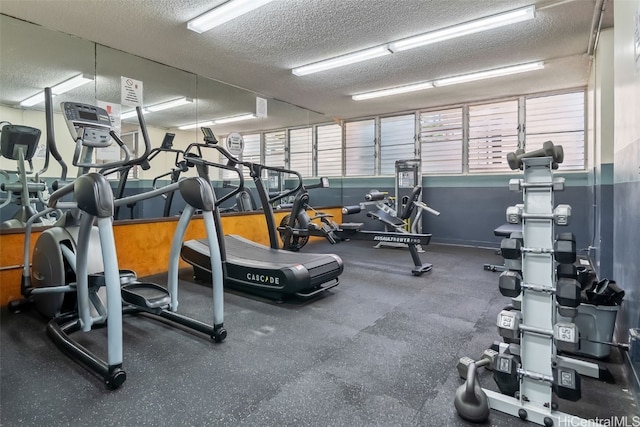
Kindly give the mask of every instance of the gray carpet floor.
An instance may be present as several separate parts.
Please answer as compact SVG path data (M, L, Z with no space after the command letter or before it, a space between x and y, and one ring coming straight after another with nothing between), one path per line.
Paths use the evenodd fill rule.
M465 355L477 358L498 336L495 324L497 314L509 301L498 292L498 274L483 270L483 263L502 263L493 250L431 244L421 258L435 265L432 271L416 278L410 274L411 259L406 249L373 249L370 242L351 242L332 246L325 242L312 243L302 250L337 254L344 258L345 268L340 284L315 301L277 303L229 291L225 292L225 325L229 337L218 345L211 339L138 316L124 317L124 366L128 379L119 390L108 391L99 379L62 354L45 335L45 321L33 312L10 313L4 307L0 314L0 425L5 426L176 426L466 426L453 407L454 392L462 383L456 371L457 360ZM580 402L557 401L560 410L589 419L608 419L626 417L630 421L637 412L625 374L623 357L616 348L602 362L615 375L615 385L584 377ZM211 321L211 289L192 282L190 270L183 270L180 276L180 312L205 321ZM493 411L486 426L527 425L518 419ZM79 338L88 348L99 349L106 331L97 329ZM481 385L497 391L490 371L480 370ZM164 284L164 276L150 278Z

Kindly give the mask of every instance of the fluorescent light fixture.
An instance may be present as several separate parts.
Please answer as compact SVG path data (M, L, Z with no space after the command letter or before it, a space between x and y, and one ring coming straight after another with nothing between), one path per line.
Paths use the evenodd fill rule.
M188 104L193 102L193 100L185 97L180 98L146 107L147 110L151 112L156 112Z
M440 79L433 82L433 85L437 87L457 84L503 76L542 69L544 68L544 62L534 62L532 63L522 64L514 66L495 69L480 72Z
M535 18L535 5L527 7L467 22L461 24L395 41L382 45L341 56L332 58L292 69L292 73L298 76L302 76L378 57L392 53L398 52L450 39L480 32Z
M44 92L40 92L35 95L28 98L22 101L21 101L19 105L23 107L30 107L40 103L44 102L45 98L44 96Z
M121 120L125 120L130 118L137 117L137 112L135 109L124 113L122 113L120 117ZM148 111L144 109L142 111L143 115L144 114L148 113Z
M54 95L58 95L70 91L94 80L93 76L85 74L79 74L75 76L51 87L52 93ZM37 94L26 99L20 102L20 106L29 107L44 102L44 91Z
M213 125L215 123L212 121L206 121L202 122L198 122L179 126L178 129L181 130L186 130L193 129L197 127L204 127Z
M198 33L202 33L227 22L264 5L273 0L229 0L223 4L189 21L187 25L188 29Z
M258 118L255 114L246 113L248 114L237 115L239 116L226 117L218 119L201 122L199 122L183 125L178 127L179 130L185 130L192 129L198 127L203 127L240 121Z
M400 94L423 90L431 88L434 86L432 82L425 82L403 86L370 92L359 94L352 96L353 100L357 101Z
M457 84L520 73L542 69L544 68L544 62L540 61L495 69L480 72L440 79L439 80L424 82L369 92L353 95L352 99L357 101L411 92L437 87Z
M292 69L292 73L298 76L302 76L330 69L337 68L342 66L359 62L387 55L393 53L385 46L376 46L378 47L371 48L345 55L318 62Z
M54 95L58 95L69 91L84 85L88 83L94 81L93 76L89 75L79 74L63 82L56 85L51 88Z
M152 112L156 112L188 104L194 101L190 98L183 97L150 106L149 106L142 110L143 114L146 114ZM125 120L130 118L137 117L136 110L132 110L121 114L120 119Z
M255 114L244 114L242 115L241 115L223 118L213 120L213 124L223 124L241 121L258 118Z
M532 6L507 12L483 18L427 33L411 37L401 40L389 43L389 48L394 52L398 52L422 46L488 30L535 18L535 6Z

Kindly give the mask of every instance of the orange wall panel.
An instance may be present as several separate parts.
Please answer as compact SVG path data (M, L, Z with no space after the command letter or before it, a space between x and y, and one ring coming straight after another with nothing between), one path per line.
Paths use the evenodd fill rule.
M113 226L120 269L132 269L140 276L162 273L167 271L172 238L177 224L176 218L153 221L122 221ZM0 234L0 305L5 305L11 300L20 298L20 280L24 237L22 233L10 232ZM269 241L265 216L260 212L225 216L221 217L224 234L236 234L258 243L269 246ZM189 224L185 240L205 238L204 220L196 218ZM341 208L329 208L322 211L334 215L334 221L341 222ZM288 212L279 212L275 214L277 225ZM31 243L31 251L39 234L35 233ZM181 260L180 267L185 269L189 265Z

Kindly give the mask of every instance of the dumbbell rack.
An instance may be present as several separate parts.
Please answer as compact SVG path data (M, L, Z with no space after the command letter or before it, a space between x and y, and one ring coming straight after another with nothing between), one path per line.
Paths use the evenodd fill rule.
M557 312L555 295L556 287L556 278L554 254L554 190L557 185L553 178L551 157L523 158L524 179L515 186L509 185L513 189L523 189L523 202L521 220L523 225L522 264L522 283L521 306L522 322L519 326L520 332L520 367L516 369L519 381L519 393L514 397L483 389L488 398L490 408L542 425L551 426L573 425L580 418L554 410L556 405L553 401L553 387L564 381L564 386L575 387L579 377L576 371L559 365L554 336ZM495 362L494 370L501 370L501 360L499 356ZM503 370L513 370L514 366L502 366ZM597 425L590 421L589 425ZM500 327L501 316L498 321Z

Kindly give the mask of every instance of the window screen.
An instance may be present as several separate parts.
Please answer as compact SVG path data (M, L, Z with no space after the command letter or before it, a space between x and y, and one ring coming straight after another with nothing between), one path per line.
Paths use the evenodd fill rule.
M304 177L309 177L313 175L312 160L312 134L312 128L293 129L289 131L289 143L290 161L289 168L298 172Z
M487 104L469 106L469 127L468 156L469 172L487 172L510 171L506 159L507 153L514 151L518 148L518 104L517 100L506 101Z
M399 160L414 159L416 155L415 150L415 114L380 118L380 175L395 175L395 161Z
M421 148L422 174L447 173L462 173L463 155L463 134L462 107L458 108L420 113L419 140Z
M374 175L375 171L375 121L371 119L361 121L347 122L345 130L345 176Z
M112 144L108 147L94 149L95 164L105 164L125 159L125 152L112 140ZM138 157L138 131L123 133L120 137L129 151L132 159ZM139 165L135 165L129 169L127 179L138 179L139 175ZM122 172L107 174L106 177L109 180L119 180ZM95 170L99 170L97 167Z
M585 106L584 91L571 93L532 98L526 99L526 130L525 145L526 151L540 149L544 141L550 140L557 145L562 145L564 153L564 161L559 166L559 170L583 170L585 166L585 116L584 112Z
M260 163L260 133L253 133L246 135L241 135L244 139L244 150L242 150L242 159L246 162L256 163ZM249 178L249 169L245 167L242 167L242 173L245 178Z
M280 167L284 167L286 163L285 140L285 133L284 129L279 131L264 133L265 141L264 139L265 149L265 157L264 164L268 166Z
M342 176L342 128L337 124L317 126L316 131L317 155L317 176Z

